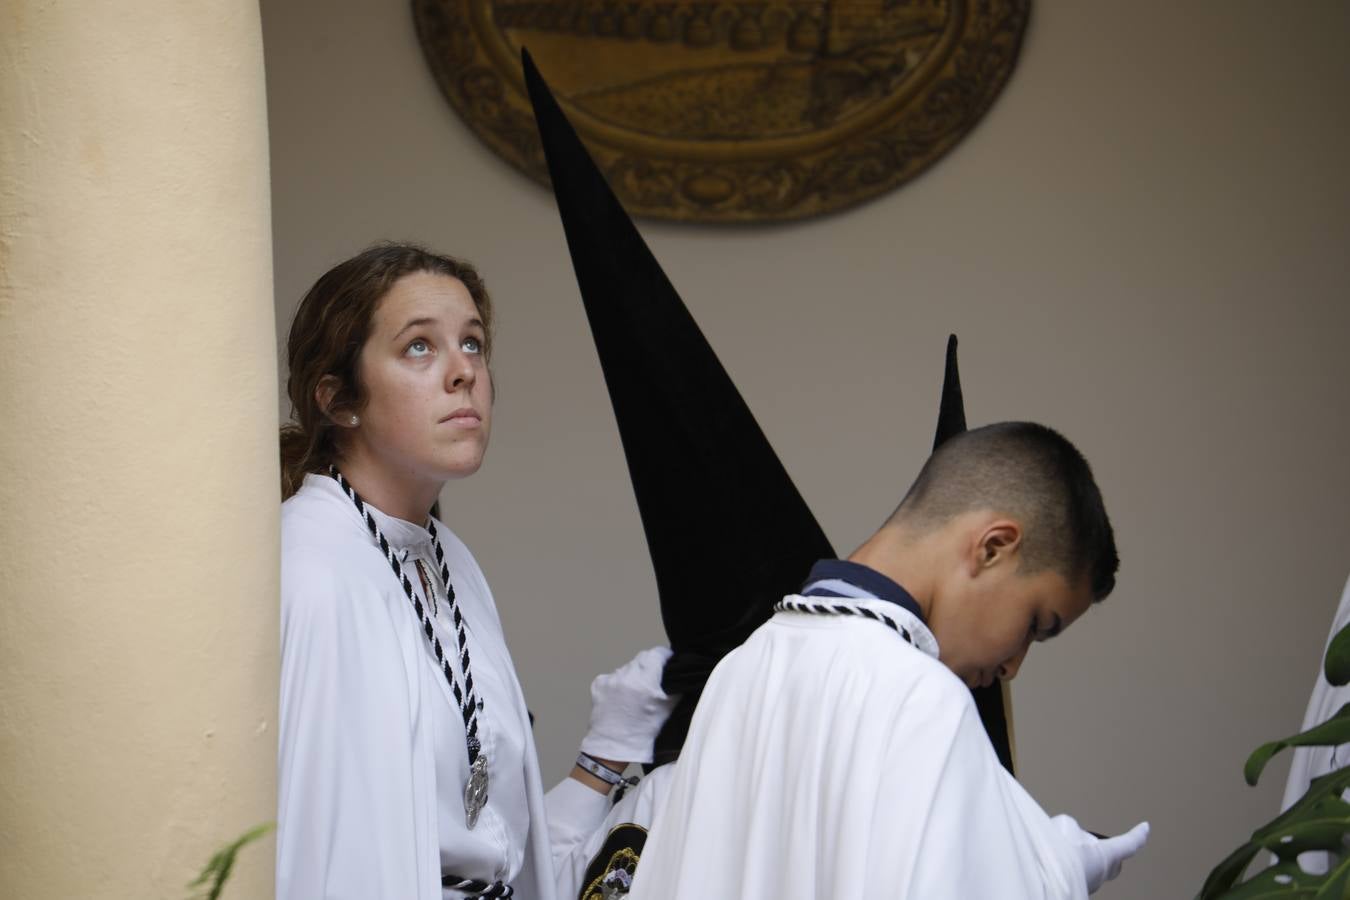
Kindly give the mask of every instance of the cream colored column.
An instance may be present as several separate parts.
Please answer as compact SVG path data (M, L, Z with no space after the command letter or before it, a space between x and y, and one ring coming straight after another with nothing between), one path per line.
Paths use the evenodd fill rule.
M273 819L277 656L277 456L266 124L260 21L256 2L63 3L0 0L0 898L177 898L214 849L249 826ZM255 900L272 894L272 844L247 849L224 897Z

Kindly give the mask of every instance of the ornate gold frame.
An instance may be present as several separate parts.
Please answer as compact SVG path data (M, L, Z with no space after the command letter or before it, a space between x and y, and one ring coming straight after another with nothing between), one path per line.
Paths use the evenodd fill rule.
M519 47L526 44L626 208L634 214L689 221L730 222L798 219L850 206L910 180L955 146L994 101L1015 67L1031 0L475 0L413 0L414 19L427 62L450 104L494 151L542 184L548 180L520 71Z

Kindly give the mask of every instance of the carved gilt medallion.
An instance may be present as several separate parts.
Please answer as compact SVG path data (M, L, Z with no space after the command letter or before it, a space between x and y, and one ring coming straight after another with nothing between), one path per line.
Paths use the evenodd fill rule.
M1014 67L1029 14L1030 0L412 0L415 21L426 60L452 106L494 151L541 183L547 183L546 169L522 79L518 50L526 46L630 214L704 222L787 220L840 209L895 187L918 174L952 148L992 104Z

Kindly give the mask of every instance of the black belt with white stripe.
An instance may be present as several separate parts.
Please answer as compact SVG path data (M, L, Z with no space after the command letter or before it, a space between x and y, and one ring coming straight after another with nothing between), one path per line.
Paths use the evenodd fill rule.
M468 900L489 900L489 898L509 898L514 896L514 888L500 881L489 882L473 879L465 879L455 875L443 874L442 879L442 886L464 892Z

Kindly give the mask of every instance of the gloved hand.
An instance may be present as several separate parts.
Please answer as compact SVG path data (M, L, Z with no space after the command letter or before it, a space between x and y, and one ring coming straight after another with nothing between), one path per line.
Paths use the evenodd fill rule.
M1058 815L1051 818L1052 823L1071 846L1078 852L1086 875L1088 893L1094 893L1107 881L1114 879L1119 874L1123 862L1137 853L1146 843L1149 832L1149 823L1143 822L1121 835L1107 838L1099 838L1081 828L1075 819L1066 815Z
M667 647L655 647L640 652L630 661L613 672L598 676L591 682L592 707L589 730L579 748L593 757L619 762L642 763L652 762L654 740L676 703L676 699L667 696L660 687L664 667L673 652Z

